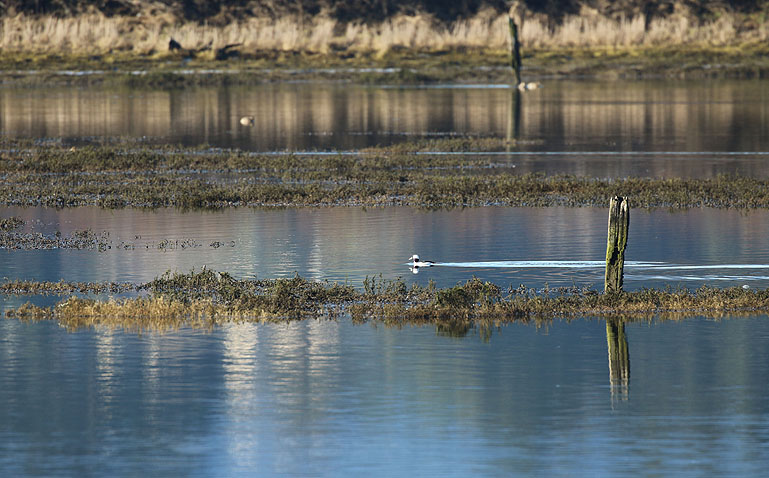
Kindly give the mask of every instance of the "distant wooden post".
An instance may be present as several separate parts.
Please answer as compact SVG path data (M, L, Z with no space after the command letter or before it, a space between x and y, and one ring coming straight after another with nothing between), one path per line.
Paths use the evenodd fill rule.
M521 78L521 60L519 34L519 27L522 31L523 25L523 7L519 2L515 2L511 7L509 13L509 29L511 41L511 51L512 57L511 64L515 77L516 83L516 87L522 83Z
M610 201L606 258L605 289L605 293L622 292L624 261L624 253L626 248L628 235L630 217L628 199L618 196L614 196Z

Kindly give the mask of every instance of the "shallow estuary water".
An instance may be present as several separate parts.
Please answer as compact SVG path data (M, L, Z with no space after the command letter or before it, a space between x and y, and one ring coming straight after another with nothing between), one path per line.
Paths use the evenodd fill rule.
M147 282L167 271L189 272L203 267L228 272L237 278L268 278L301 276L312 279L346 282L361 288L366 277L400 278L425 285L432 279L438 287L449 287L474 276L507 287L573 286L603 288L605 261L607 211L601 208L521 208L489 207L431 211L400 207L370 208L315 208L266 210L245 208L208 212L113 210L86 207L60 210L40 208L3 208L2 215L22 217L27 223L23 231L51 236L58 230L65 236L88 227L100 235L106 231L109 250L0 251L5 256L0 276L36 280L118 281ZM626 261L626 288L681 286L696 288L702 285L768 287L769 278L769 212L701 209L682 212L632 210ZM406 263L414 252L439 264L413 273Z
M512 163L522 171L556 172L603 177L632 175L659 177L705 177L720 173L766 176L769 154L766 133L769 129L769 84L764 81L724 81L546 82L541 89L521 94L499 85L478 85L414 87L367 87L338 84L281 84L252 87L194 88L178 90L63 88L49 90L0 88L0 135L79 144L101 139L138 138L149 144L207 145L251 151L350 151L365 147L410 141L461 136L500 137L518 141L508 152L493 159ZM238 122L243 115L254 117L254 126L243 126Z
M516 323L493 330L490 338L473 329L464 337L446 337L431 327L392 329L339 322L309 321L280 325L227 325L208 332L193 330L141 335L106 329L69 332L51 323L0 322L0 468L4 475L53 476L154 475L187 476L761 476L769 464L769 317L759 316L625 324L625 344L629 353L619 378L609 356L606 322L588 317L538 327ZM78 143L122 137L142 138L149 144L201 144L252 151L344 150L416 139L469 135L511 137L519 143L496 158L526 171L600 176L709 177L723 172L764 177L769 171L769 87L766 82L652 82L621 83L555 82L518 98L508 89L493 87L388 88L306 84L176 91L75 89L0 89L0 135ZM107 233L107 250L0 250L0 277L11 279L145 282L169 270L185 272L205 266L241 278L305 277L361 285L372 276L447 287L475 276L506 287L585 286L602 289L607 211L599 208L475 208L440 211L392 208L233 209L211 212L20 208L0 208L1 217L22 216L26 233L65 234L84 229ZM769 286L769 212L698 209L683 212L632 210L624 287ZM405 263L412 253L441 264L414 274ZM0 297L0 309L18 306L28 298ZM240 127L239 117L254 114L255 127Z
M0 370L0 467L11 475L70 476L136 475L213 476L691 476L760 476L769 464L769 405L767 401L769 319L761 317L717 321L694 319L676 323L626 325L630 362L629 386L611 386L604 322L582 318L569 324L557 322L540 329L524 325L506 325L485 342L472 333L463 339L444 338L428 327L397 330L338 322L307 321L288 325L228 325L211 333L186 331L160 336L104 331L69 333L49 323L27 325L13 321L0 322L3 366Z

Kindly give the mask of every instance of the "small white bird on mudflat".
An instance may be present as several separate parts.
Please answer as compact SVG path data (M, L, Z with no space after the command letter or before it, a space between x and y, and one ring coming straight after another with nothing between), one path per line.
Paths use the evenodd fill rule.
M409 265L413 267L430 267L434 265L436 263L433 261L422 261L416 253L409 258Z

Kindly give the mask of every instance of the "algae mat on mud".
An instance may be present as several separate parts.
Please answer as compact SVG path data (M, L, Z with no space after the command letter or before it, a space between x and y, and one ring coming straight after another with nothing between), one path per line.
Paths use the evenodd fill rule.
M513 166L498 165L492 158L481 156L456 156L415 152L426 145L401 145L392 148L365 150L355 154L262 154L237 151L97 146L74 149L58 147L13 147L0 153L0 205L16 206L74 207L92 205L108 208L160 208L211 209L242 206L265 207L307 206L369 206L402 205L430 208L442 208L495 205L518 206L606 206L613 195L629 196L633 207L682 209L700 207L733 208L769 208L769 180L742 176L719 175L713 178L677 178L665 179L630 177L614 179L532 173L518 174ZM451 140L427 145L436 149L469 151L504 147L504 139Z

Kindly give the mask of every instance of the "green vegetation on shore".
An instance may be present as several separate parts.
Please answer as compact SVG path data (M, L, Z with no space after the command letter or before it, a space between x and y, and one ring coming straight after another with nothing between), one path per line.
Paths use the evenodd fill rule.
M654 290L601 294L591 289L565 288L536 290L523 287L503 289L497 285L474 278L450 288L441 289L434 286L407 285L401 280L365 279L362 290L347 284L311 281L301 278L262 280L238 280L227 274L204 269L200 272L166 274L148 283L138 285L118 284L13 281L3 284L0 292L7 295L136 292L141 296L118 299L90 299L73 295L51 307L42 307L27 303L6 312L6 317L24 320L54 320L69 329L103 326L137 330L161 331L187 327L210 328L223 323L248 321L273 322L307 319L337 318L348 313L356 323L372 322L392 326L434 324L444 330L468 330L472 325L490 326L507 322L538 322L561 318L592 316L637 320L657 317L676 319L706 314L712 316L729 313L766 313L769 309L769 290L755 290L736 287L724 289L705 287L692 291L685 289Z
M606 206L609 197L619 195L632 197L633 207L682 209L700 207L753 209L769 207L769 179L737 176L721 176L703 179L680 178L666 179L628 177L617 179L596 178L565 175L519 174L512 165L498 162L499 158L480 155L447 155L413 154L421 149L474 151L505 148L504 140L460 138L368 150L352 155L251 154L234 151L131 148L89 147L74 150L58 147L9 148L0 154L0 204L11 206L77 207L90 205L108 208L159 208L212 209L229 207L368 206L403 205L428 208L446 208L493 205L520 206Z

